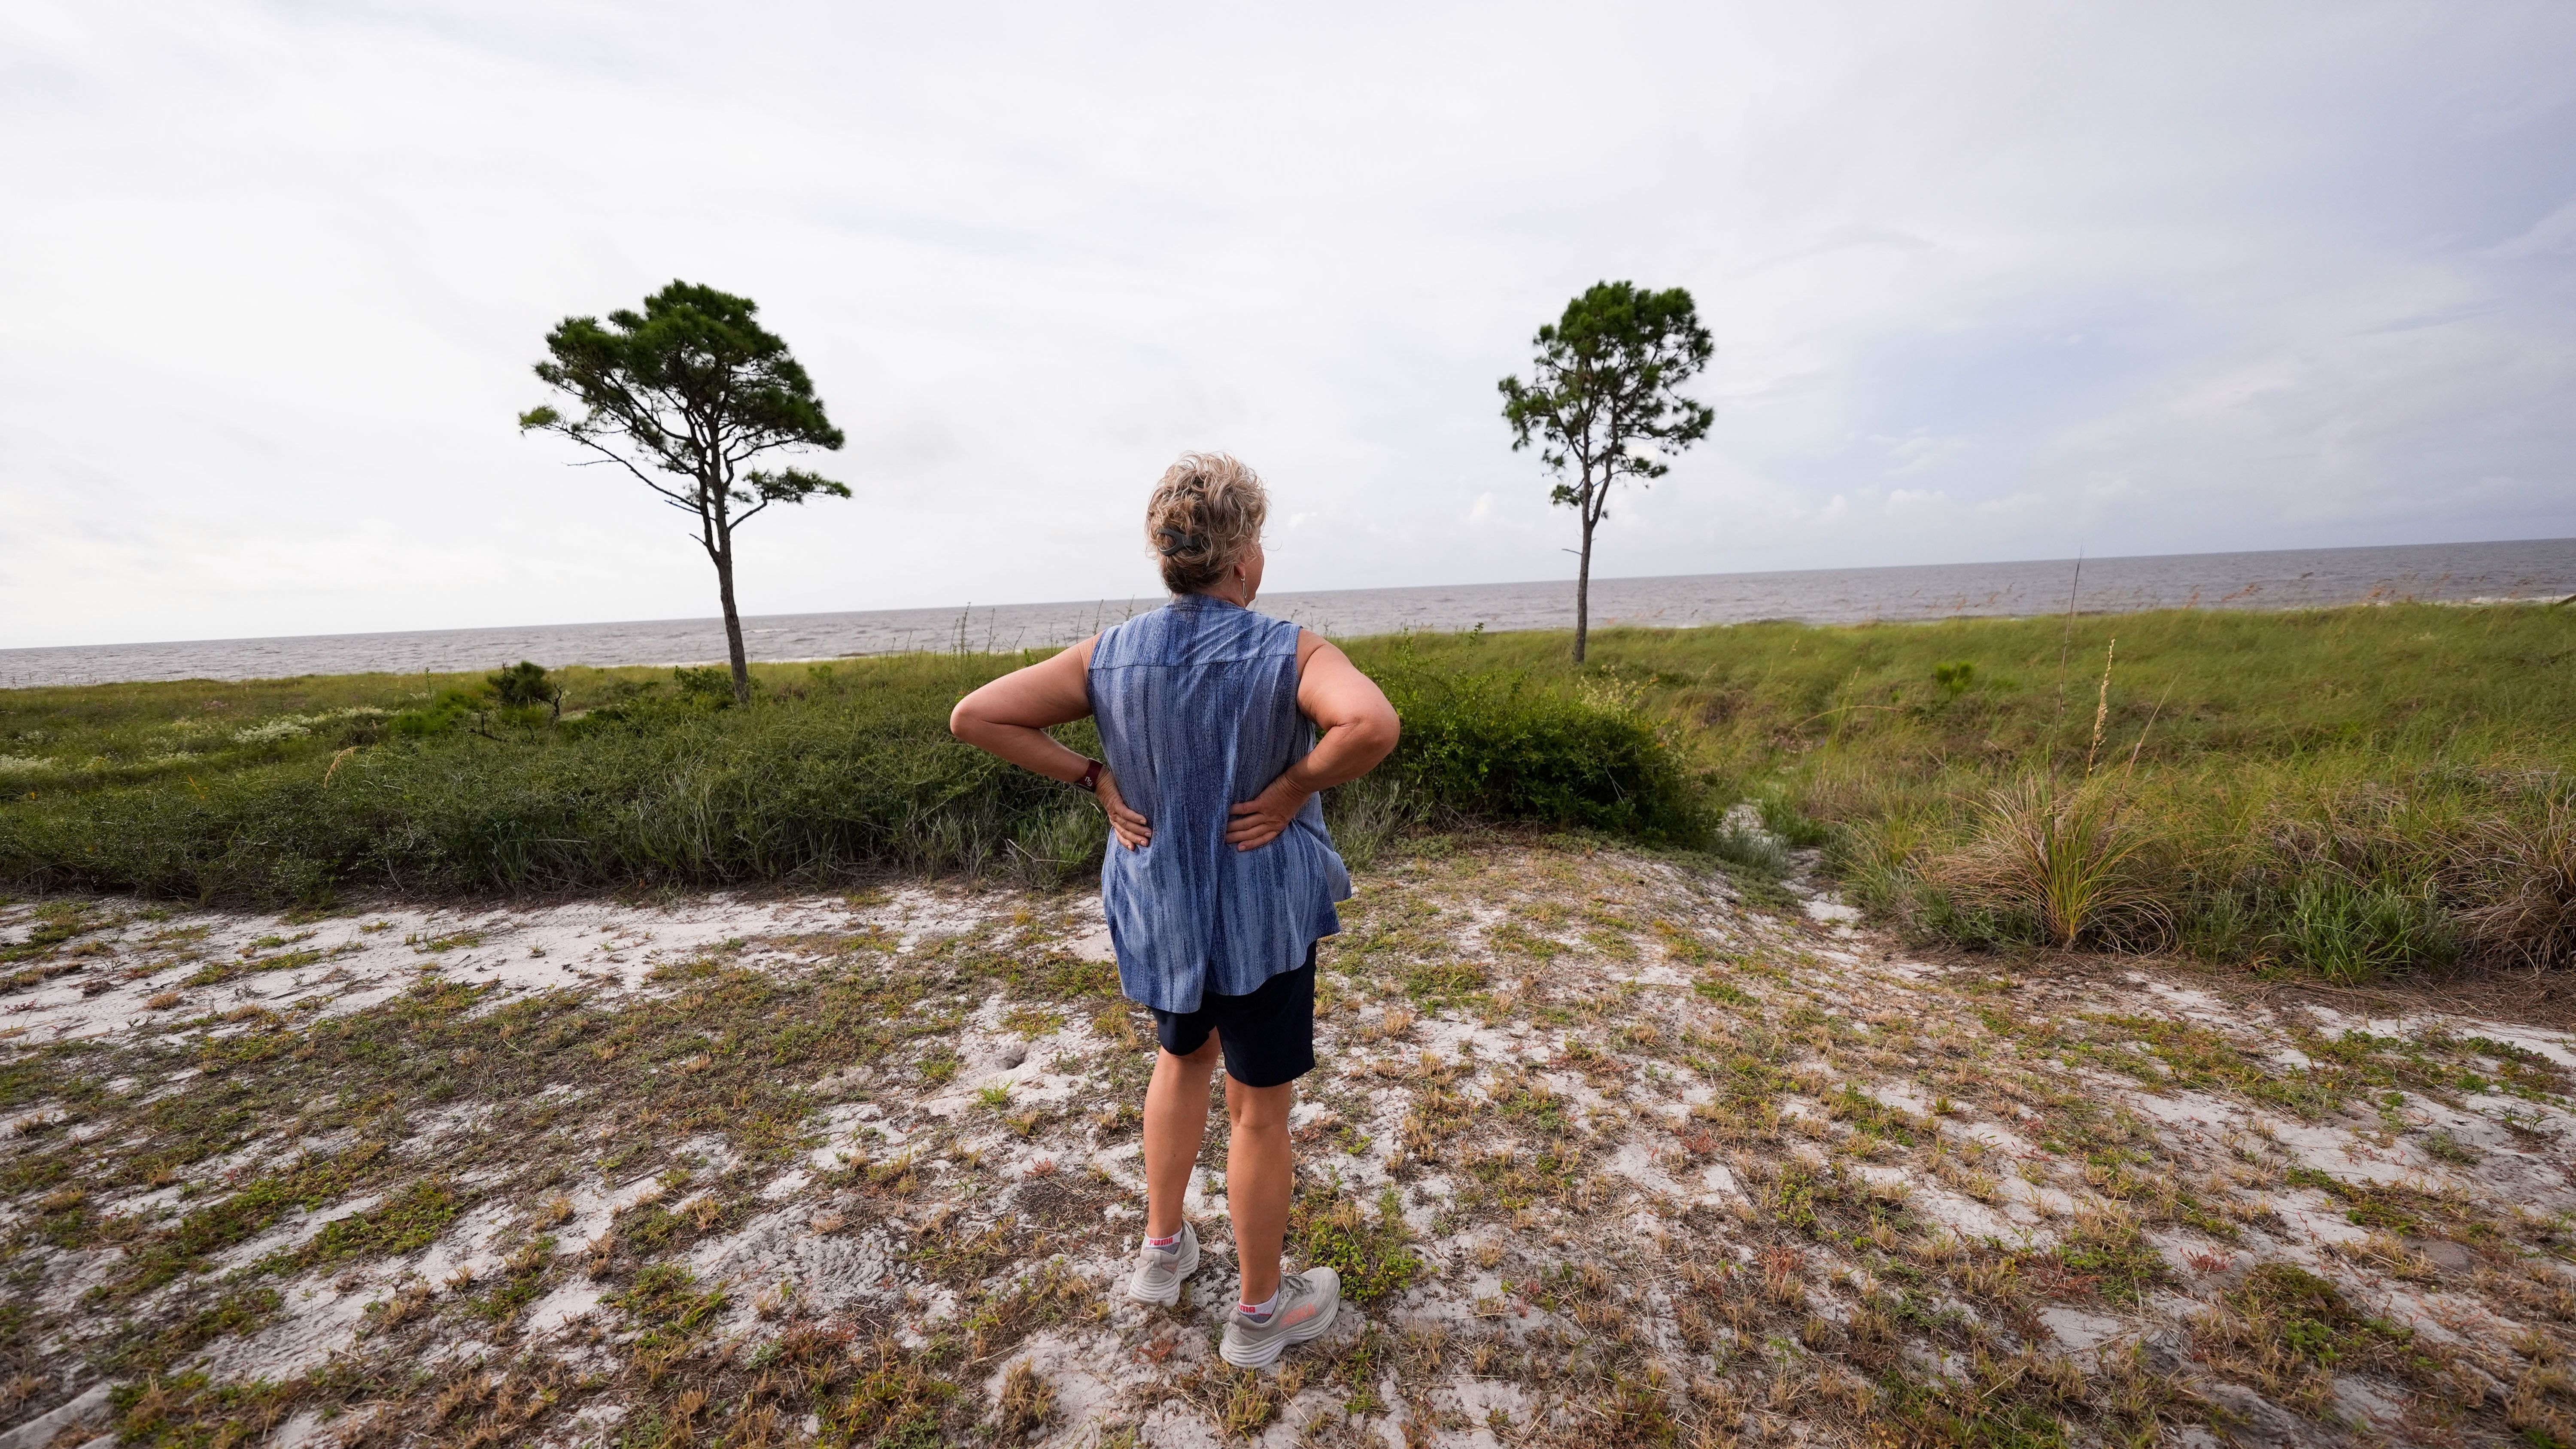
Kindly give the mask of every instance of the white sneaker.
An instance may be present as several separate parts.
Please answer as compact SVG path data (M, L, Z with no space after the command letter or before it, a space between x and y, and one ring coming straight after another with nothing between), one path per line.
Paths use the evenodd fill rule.
M1221 1355L1229 1364L1244 1368L1262 1368L1275 1363L1289 1346L1310 1341L1328 1331L1336 1317L1339 1294L1338 1275L1332 1267L1315 1267L1302 1274L1283 1275L1273 1313L1265 1320L1256 1319L1237 1306L1229 1313L1220 1349Z
M1128 1297L1140 1302L1169 1307L1177 1302L1182 1282L1197 1269L1199 1258L1199 1246L1193 1228L1185 1221L1178 1241L1167 1247L1139 1246L1135 1268L1126 1289Z

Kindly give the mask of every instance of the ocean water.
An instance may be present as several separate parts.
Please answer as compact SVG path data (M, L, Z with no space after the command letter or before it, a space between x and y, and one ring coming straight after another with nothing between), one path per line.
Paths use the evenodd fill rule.
M1778 619L1836 623L2044 614L2075 607L2092 614L2169 607L2280 609L2383 600L2458 602L2554 600L2576 594L2576 538L2528 541L2102 558L2068 560L1605 579L1593 581L1593 626L1681 627ZM483 670L524 658L553 666L702 663L725 657L721 620L693 619L0 650L0 687L137 680L270 678L304 674ZM787 660L954 648L1009 649L1067 644L1161 601L1158 596L1118 600L746 617L746 644L754 659ZM1570 628L1574 617L1571 578L1541 582L1264 594L1256 607L1340 638L1423 630Z

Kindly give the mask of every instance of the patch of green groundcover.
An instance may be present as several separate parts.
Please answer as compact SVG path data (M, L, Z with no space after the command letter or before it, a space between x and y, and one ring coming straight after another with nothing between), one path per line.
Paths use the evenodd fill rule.
M373 693L351 680L304 681L300 695L205 684L199 692L227 705L225 733L206 738L187 691L166 684L0 694L0 730L48 739L65 759L96 748L94 770L58 770L0 805L0 878L43 889L112 889L209 900L312 901L349 887L441 894L810 880L867 868L1003 870L1034 881L1068 881L1097 865L1105 831L1090 801L952 740L945 723L955 700L986 679L1037 657L1033 654L918 656L763 669L755 705L733 709L680 671L564 671L564 711L504 705L491 683L377 675ZM1673 749L1637 709L1589 698L1569 682L1406 666L1389 660L1408 735L1375 788L1421 807L1481 818L1585 827L1658 844L1692 845L1707 835L1707 813ZM1074 749L1098 750L1088 722L1058 732ZM332 715L291 713L313 697L340 705ZM196 754L148 755L195 738Z

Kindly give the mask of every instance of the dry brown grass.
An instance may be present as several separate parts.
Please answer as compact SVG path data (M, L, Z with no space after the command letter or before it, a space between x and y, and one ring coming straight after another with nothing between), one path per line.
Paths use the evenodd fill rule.
M2467 866L2478 901L2461 915L2469 939L2491 958L2541 971L2576 965L2576 801L2562 796L2550 800L2544 816L2535 822L2501 818L2481 822L2474 837L2478 850Z
M997 1437L1005 1440L1032 1436L1045 1425L1054 1412L1054 1390L1036 1371L1028 1359L1013 1363L1005 1375L995 1410L994 1424Z

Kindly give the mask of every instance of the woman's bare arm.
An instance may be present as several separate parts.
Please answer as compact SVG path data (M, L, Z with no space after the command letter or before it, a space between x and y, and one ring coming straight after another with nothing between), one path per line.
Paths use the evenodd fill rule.
M1088 717L1092 712L1087 686L1088 666L1096 636L1040 662L991 681L961 699L952 712L949 726L956 738L1030 771L1068 783L1079 782L1091 761L1044 733L1048 727ZM1126 807L1111 771L1103 770L1098 782L1098 797L1121 844L1133 850L1149 843L1151 830L1144 818Z
M1401 735L1399 718L1376 684L1356 668L1338 648L1309 631L1300 630L1298 708L1324 731L1313 749L1287 769L1251 801L1232 806L1226 840L1245 851L1276 839L1309 797L1323 789L1359 778L1390 754Z

